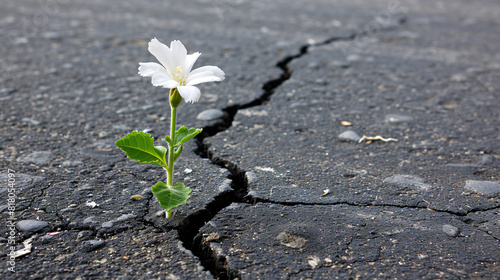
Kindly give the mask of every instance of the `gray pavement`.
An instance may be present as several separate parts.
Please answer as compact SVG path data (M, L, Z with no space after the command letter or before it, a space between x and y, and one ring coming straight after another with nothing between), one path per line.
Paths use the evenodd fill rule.
M0 158L2 186L0 195L2 257L1 279L461 279L500 279L500 100L500 38L500 4L493 0L426 3L415 1L270 1L113 1L91 0L19 1L7 0L0 11L1 60L0 95ZM175 209L173 217L167 220L149 188L165 176L159 167L136 164L125 157L113 142L133 130L146 130L160 140L168 131L169 112L167 90L153 87L149 80L137 76L138 62L155 61L147 51L147 42L155 36L164 43L180 39L190 51L203 52L196 65L217 65L226 72L226 81L201 86L202 98L197 104L181 104L177 124L204 128L205 134L186 145L176 167L176 179L193 189L189 203ZM27 254L15 260L15 272L9 271L8 220L8 169L15 171L16 251L33 245Z

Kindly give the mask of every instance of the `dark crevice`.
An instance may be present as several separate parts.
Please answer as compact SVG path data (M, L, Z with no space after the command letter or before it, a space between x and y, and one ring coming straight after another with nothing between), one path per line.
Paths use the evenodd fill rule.
M215 278L220 279L232 279L239 278L236 272L231 272L227 267L225 259L221 259L214 256L212 251L204 244L202 239L199 235L200 228L222 210L234 202L242 202L247 192L245 177L244 172L234 165L226 161L214 158L209 154L207 146L204 154L215 164L229 170L231 174L229 177L232 181L231 186L234 191L224 192L216 196L205 208L194 213L185 218L178 228L179 237L186 249L190 250L193 254L199 258L204 268L210 271ZM199 146L203 146L202 142L199 142Z
M177 228L178 233L184 247L189 250L198 257L202 265L206 270L210 271L215 278L223 280L228 279L242 279L237 271L232 271L224 257L216 254L208 244L204 242L200 232L201 227L211 220L221 211L233 203L255 203L253 199L248 197L248 184L244 171L234 164L221 158L214 157L204 139L213 136L230 128L236 115L239 110L264 105L281 85L291 77L293 71L288 67L292 61L301 57L308 53L310 47L320 46L329 44L340 41L354 41L358 36L371 35L364 32L358 32L344 37L333 37L325 40L319 43L303 45L299 49L298 53L285 57L275 65L282 70L282 74L277 78L268 81L263 84L261 96L254 100L243 104L233 105L223 109L224 115L223 119L216 123L203 128L203 132L196 137L197 148L194 152L201 157L210 159L212 163L221 167L229 170L230 174L229 178L232 180L231 186L234 190L229 192L224 192L214 197L213 200L202 209L186 217ZM380 31L386 31L395 27L383 29ZM400 20L399 23L404 25L404 20Z

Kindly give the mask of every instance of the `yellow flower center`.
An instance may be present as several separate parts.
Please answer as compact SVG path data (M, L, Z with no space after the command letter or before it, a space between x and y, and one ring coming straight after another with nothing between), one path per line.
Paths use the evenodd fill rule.
M187 74L186 76L182 76L182 72L183 68L182 66L178 66L173 74L172 73L173 80L177 81L180 85L181 86L185 86L186 81L187 77Z

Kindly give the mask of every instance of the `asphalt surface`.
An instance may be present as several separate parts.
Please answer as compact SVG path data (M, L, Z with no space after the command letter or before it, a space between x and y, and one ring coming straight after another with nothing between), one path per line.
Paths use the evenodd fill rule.
M415 1L271 1L142 1L62 0L47 1L7 0L0 10L1 65L0 88L0 145L1 279L500 279L500 54L500 5L496 0L423 2ZM138 62L155 61L146 48L153 36L165 43L178 38L189 50L203 53L195 66L216 65L226 72L226 81L201 85L202 95L199 103L179 105L177 124L204 128L204 133L186 145L176 167L175 179L194 189L188 204L176 208L168 221L149 188L166 175L158 166L140 165L126 158L113 142L134 130L146 130L158 140L168 133L169 111L167 90L151 86L150 80L137 76ZM9 263L11 251L25 252Z

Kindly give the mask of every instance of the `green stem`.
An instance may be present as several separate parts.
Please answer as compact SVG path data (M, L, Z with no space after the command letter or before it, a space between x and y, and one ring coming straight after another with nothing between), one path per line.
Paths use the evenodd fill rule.
M167 186L172 188L173 184L173 180L174 160L174 146L170 147L169 148L168 152L169 154L167 172ZM175 138L176 118L176 108L175 108L171 106L171 124L170 137L173 142Z

